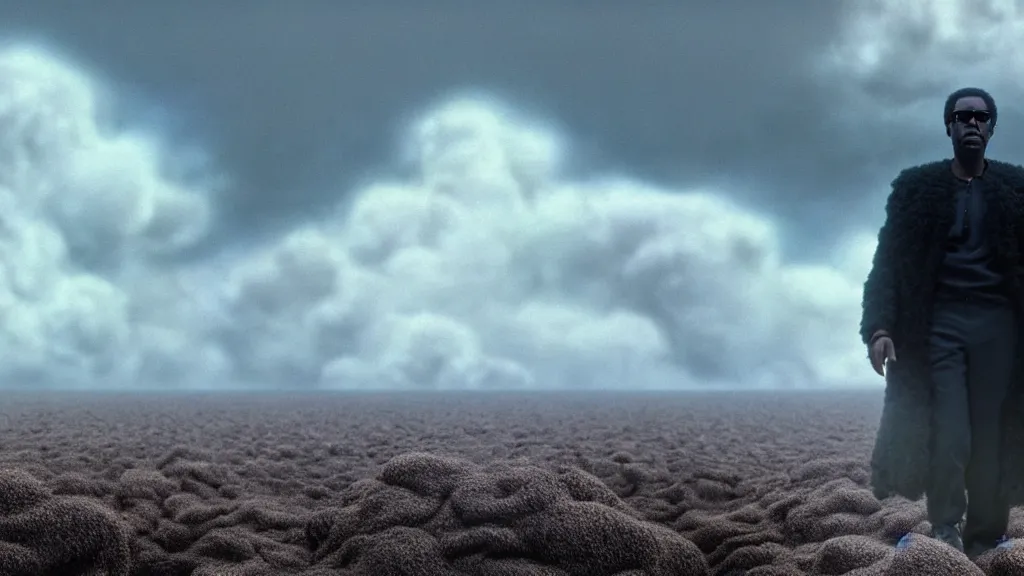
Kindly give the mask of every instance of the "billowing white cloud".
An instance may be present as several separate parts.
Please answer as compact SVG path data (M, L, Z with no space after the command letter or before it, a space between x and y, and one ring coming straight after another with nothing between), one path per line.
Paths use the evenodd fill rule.
M343 221L309 223L274 245L262 248L237 265L227 293L226 341L248 377L291 378L344 388L387 386L426 388L555 387L826 386L862 384L869 376L857 333L860 292L874 238L853 238L831 264L801 267L784 261L775 224L708 191L665 191L631 180L570 181L560 177L558 140L482 101L457 99L430 111L412 131L410 147L421 152L418 178L411 181L377 183L358 192Z
M169 258L209 232L212 196L205 188L173 180L163 169L175 154L141 132L114 132L99 119L93 81L69 65L30 49L0 52L0 366L2 382L84 386L209 386L229 384L308 388L667 388L721 386L842 386L874 382L857 334L861 286L873 248L873 233L841 243L833 261L812 265L788 262L780 248L778 224L709 190L666 190L628 179L569 180L560 167L571 147L549 131L483 99L457 98L428 111L410 131L408 146L419 160L414 178L373 183L355 193L340 215L302 223L280 238L236 256L181 263Z
M188 190L161 175L158 142L138 134L110 132L101 125L96 86L86 75L47 54L33 49L10 49L0 53L0 345L0 382L4 385L121 386L186 383L215 369L216 348L205 348L190 336L198 326L190 320L189 301L183 294L172 294L177 272L150 266L151 257L176 253L203 235L210 220L210 207L202 191Z
M885 126L895 122L937 124L942 102L950 90L965 86L978 86L994 92L997 101L1007 102L1020 97L1024 91L1020 78L1024 72L1024 53L1019 49L1024 41L1024 7L1016 0L862 0L849 3L845 27L830 48L822 53L819 61L830 82L838 82L848 89L861 88L855 99L859 105L838 110L840 114L850 110L863 111L866 104Z
M972 76L979 78L999 77L1009 69L1020 70L1024 64L1024 57L1018 48L1024 37L1024 8L1015 0L865 0L850 4L849 23L844 27L845 31L826 57L861 79L878 73L897 74L906 82L931 85L935 82Z

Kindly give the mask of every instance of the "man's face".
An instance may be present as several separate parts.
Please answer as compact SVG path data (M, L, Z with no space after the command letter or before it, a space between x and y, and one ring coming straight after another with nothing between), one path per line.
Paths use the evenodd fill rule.
M951 139L955 150L984 152L992 133L989 112L984 98L973 96L961 98L954 104L952 121L947 127L947 132Z

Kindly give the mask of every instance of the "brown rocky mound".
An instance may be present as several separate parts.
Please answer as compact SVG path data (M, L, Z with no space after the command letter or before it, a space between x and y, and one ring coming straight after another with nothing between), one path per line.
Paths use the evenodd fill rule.
M348 568L352 574L408 575L529 574L612 576L626 573L636 576L698 575L707 573L707 562L694 544L667 528L638 519L599 479L572 468L554 472L529 465L495 465L480 468L463 461L413 452L394 458L385 465L376 479L358 483L342 494L346 506L321 512L308 524L307 535L318 563L335 568Z
M130 572L129 536L115 514L97 502L79 497L54 496L43 484L29 474L18 470L2 469L0 473L0 574L7 576L55 576L96 573L100 571L109 576L127 576Z
M444 396L327 395L295 398L276 395L86 396L9 398L11 427L0 437L0 576L193 576L519 576L743 576L934 576L983 574L1006 576L1024 574L1024 544L990 552L972 561L928 537L923 502L874 499L867 484L870 450L879 407L871 395L752 394ZM1009 536L1024 539L1024 512L1014 510ZM896 546L909 533L909 545Z

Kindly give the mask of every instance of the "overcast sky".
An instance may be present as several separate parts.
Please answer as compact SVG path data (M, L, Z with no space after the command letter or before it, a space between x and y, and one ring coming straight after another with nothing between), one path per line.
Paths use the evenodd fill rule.
M0 22L9 42L0 87L7 126L16 121L21 140L8 135L5 162L30 162L5 181L32 224L56 237L50 265L62 275L86 273L104 287L89 289L125 303L125 317L103 323L82 320L93 339L137 341L155 330L175 375L187 343L210 342L203 352L235 379L297 382L356 371L372 381L401 377L362 374L383 358L442 355L456 373L481 357L531 383L590 378L592 355L613 349L628 362L665 365L644 378L656 382L776 385L782 380L829 386L868 380L855 336L860 285L889 182L901 168L950 153L940 120L945 94L967 84L989 88L1002 108L992 155L1018 163L1024 152L1024 123L1018 24L1024 21L1009 2L969 2L826 2L810 0L691 2L461 1L368 3L332 1L209 2L0 2ZM572 201L542 193L517 226L543 229L552 236L461 230L458 250L420 230L431 206L376 205L359 191L384 180L431 188L432 177L463 178L448 189L497 187L494 161L520 177L519 155L541 154L536 146L508 143L527 126L538 142L550 136L562 160L555 172L538 175L541 190L576 186ZM452 282L379 304L388 321L346 319L346 336L314 352L282 349L281 340L319 339L306 314L244 283L268 287L281 271L280 250L319 241L341 252L320 264L336 282L365 283L378 298L426 276L395 278L395 267ZM480 235L492 234L494 258L517 268L501 283L521 286L500 313L450 304L470 291L451 266L476 279L484 264L465 262L467 241L483 259ZM152 308L153 278L165 273L184 294L158 296L205 318L202 329L139 319L137 309ZM37 350L40 362L59 352L103 375L111 363L91 342ZM572 203L607 193L597 179L627 176L640 198L624 209L621 198L584 209ZM543 329L557 332L576 321L582 340L555 361L537 349ZM306 307L351 307L356 288L308 288ZM566 237L582 244L550 262L522 261L522 247L538 241L546 250ZM129 144L118 134L144 134L157 148L123 176ZM202 175L224 177L224 185L167 172L186 163L196 149L209 157ZM451 139L469 138L481 158L467 160L465 149L422 161L423 148L456 148ZM420 330L423 323L427 341L453 339L448 352L410 352ZM101 216L97 193L121 216L136 195L142 220ZM373 237L383 217L416 238ZM493 117L458 98L472 96L514 113ZM62 95L24 99L24 87L64 86ZM811 339L786 351L773 343L791 330ZM180 269L169 269L165 256L197 253L202 257ZM90 145L65 132L67 121L96 132ZM165 214L152 189L181 191ZM132 375L161 364L135 350ZM102 109L69 112L68 104L96 96ZM7 381L53 381L26 367ZM642 335L611 345L622 321ZM823 338L836 341L823 360L808 360ZM339 208L371 213L374 225L335 213ZM482 223L487 211L475 200L460 208ZM646 231L617 241L617 221ZM415 124L433 118L435 133L411 137ZM67 305L65 295L39 309L42 318ZM50 145L46 164L25 150ZM580 257L608 249L601 266ZM401 161L410 148L421 153L421 164ZM487 144L499 147L500 162L480 152ZM530 199L529 186L516 179L517 197ZM383 255L367 241L407 252ZM246 298L273 298L276 304L239 303ZM784 312L774 290L795 301ZM726 351L750 357L736 368ZM60 207L37 205L49 193ZM10 287L12 304L27 297ZM298 287L276 287L293 298Z

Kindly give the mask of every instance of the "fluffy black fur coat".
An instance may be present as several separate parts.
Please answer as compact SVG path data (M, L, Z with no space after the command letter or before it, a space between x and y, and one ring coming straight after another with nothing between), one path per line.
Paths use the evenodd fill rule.
M912 500L921 499L927 487L930 458L931 396L928 345L934 291L944 252L945 239L954 218L956 188L962 185L952 173L950 159L906 169L894 180L886 208L887 216L879 235L873 267L865 283L861 335L866 344L877 329L889 330L896 347L897 360L887 371L884 406L872 458L872 487L878 499L897 494ZM992 160L978 184L988 203L986 228L999 266L1009 282L1019 311L1024 303L1024 264L1021 260L1021 250L1024 246L1024 168ZM1004 411L1003 487L1014 505L1024 504L1024 371L1018 359L1018 378Z

